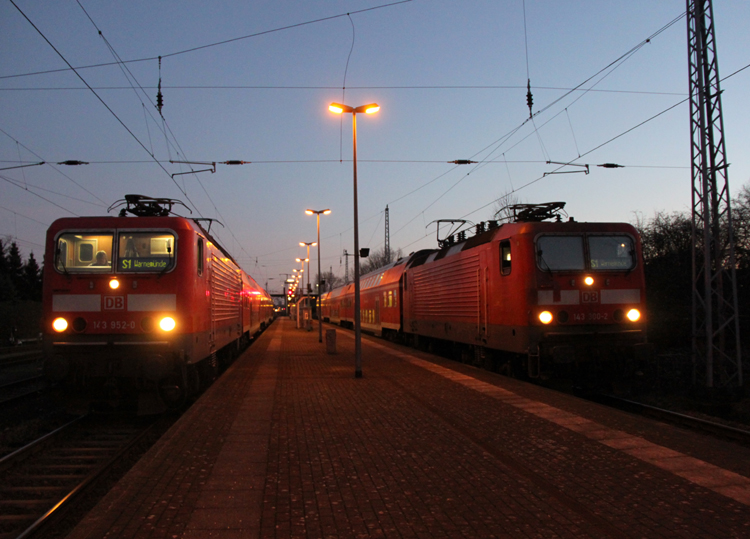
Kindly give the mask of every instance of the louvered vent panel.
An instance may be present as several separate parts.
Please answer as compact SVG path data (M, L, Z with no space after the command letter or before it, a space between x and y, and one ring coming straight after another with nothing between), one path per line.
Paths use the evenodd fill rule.
M233 320L239 318L241 305L241 278L229 264L218 258L213 259L213 278L211 283L212 307L214 321L218 322L226 320Z
M470 322L478 322L479 296L479 254L466 257L459 257L437 266L433 264L417 269L414 273L413 285L414 289L415 312L416 318L434 318L444 316L448 314L457 319Z

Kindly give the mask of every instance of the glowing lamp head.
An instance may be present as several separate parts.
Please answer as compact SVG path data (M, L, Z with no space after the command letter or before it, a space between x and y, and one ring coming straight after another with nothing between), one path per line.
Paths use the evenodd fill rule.
M331 103L329 106L329 110L334 113L338 114L342 114L345 110L345 106L337 103Z
M368 114L372 114L377 112L380 110L380 106L376 104L372 104L370 105L366 105L365 108L365 113Z
M68 328L68 324L67 320L61 317L57 318L53 321L52 326L55 331L59 333L63 332Z
M539 319L542 323L546 325L552 322L553 318L553 314L548 311L544 311L539 314Z
M313 215L315 212L312 210L309 209L305 210L305 212L307 215Z
M635 322L639 320L641 316L641 314L638 309L631 309L627 312L626 316L631 322Z
M113 279L109 281L109 287L114 290L118 289L120 285L120 283L117 279Z
M588 276L584 278L584 283L588 286L592 286L594 283L594 279L590 276Z
M160 320L159 325L162 330L166 332L174 330L176 326L175 320L171 317L165 317Z

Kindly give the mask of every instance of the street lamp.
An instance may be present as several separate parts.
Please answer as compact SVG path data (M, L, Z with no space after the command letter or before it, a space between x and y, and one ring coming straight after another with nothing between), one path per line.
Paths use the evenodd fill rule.
M355 378L362 378L361 352L361 324L360 301L359 247L358 218L357 175L357 145L356 114L360 113L373 114L381 108L375 103L360 106L355 108L342 104L336 103L332 103L328 106L330 111L338 114L347 113L351 113L353 121L353 196L354 218L354 240L355 262L354 269L355 299L354 312L355 340Z
M309 268L310 250L310 246L315 246L318 244L315 242L299 242L300 247L301 246L306 246L307 248L307 258L305 259L308 263L307 272L308 270L308 291L310 291L309 280Z
M309 258L301 259L303 258L296 258L295 260L301 263L301 269L297 271L299 271L298 275L300 282L299 284L302 289L302 293L300 299L298 302L298 316L297 327L299 328L303 326L301 326L300 309L300 304L303 304L305 294L304 283L304 277L303 273L305 272L304 265L305 267L305 262L309 262Z
M296 258L296 262L301 262L301 273L305 273L305 269L304 267L306 261L308 264L308 269L307 267L308 275L308 289L309 287L309 254L308 257L303 259L304 258ZM304 290L304 279L302 279L301 283L303 287L303 292ZM304 245L302 242L300 245ZM309 250L309 245L308 247L308 252Z
M317 309L319 321L319 343L322 343L322 308L320 300L321 294L321 267L320 244L320 215L322 214L327 215L331 213L331 209L319 210L308 209L304 212L308 215L316 215L317 219L317 225L318 269L317 298Z

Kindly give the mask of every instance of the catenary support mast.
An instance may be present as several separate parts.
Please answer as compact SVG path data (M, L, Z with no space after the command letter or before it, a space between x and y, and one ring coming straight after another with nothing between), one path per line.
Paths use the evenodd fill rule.
M687 0L692 178L693 290L692 342L694 386L725 389L741 387L743 383L740 341L734 243L721 100L712 0Z

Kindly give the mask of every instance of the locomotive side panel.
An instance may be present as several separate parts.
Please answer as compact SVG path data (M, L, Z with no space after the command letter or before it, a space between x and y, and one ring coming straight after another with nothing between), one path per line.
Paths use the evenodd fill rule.
M516 225L505 225L489 245L488 256L489 317L488 326L487 347L513 353L526 353L535 328L530 326L531 310L530 306L535 304L536 300L533 291L536 285L536 274L534 260L533 236L526 233Z

